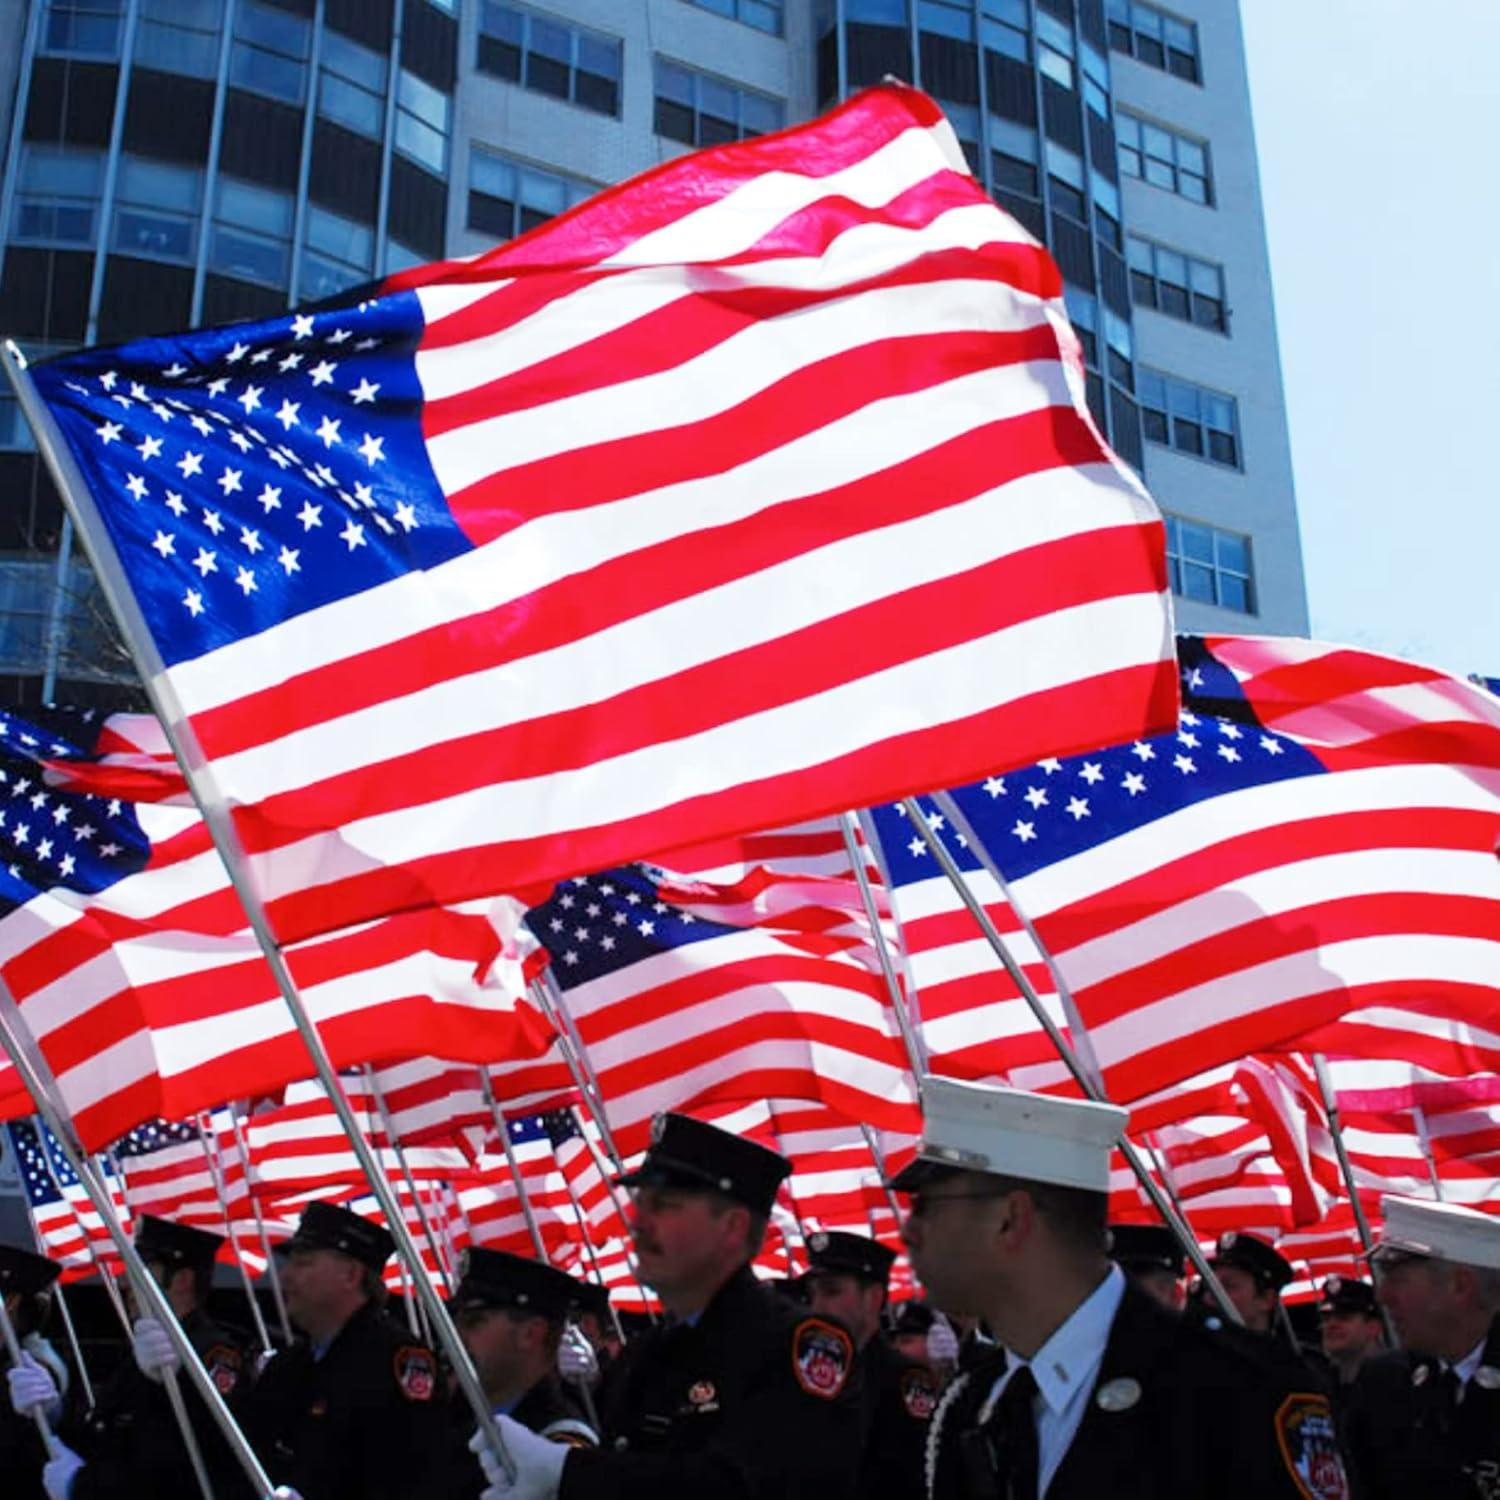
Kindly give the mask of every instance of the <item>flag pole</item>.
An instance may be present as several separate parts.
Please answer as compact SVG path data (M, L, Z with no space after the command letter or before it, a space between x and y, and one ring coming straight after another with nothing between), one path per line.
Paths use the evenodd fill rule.
M18 1369L23 1366L22 1349L3 1297L0 1297L0 1335L8 1352L12 1368ZM54 1459L60 1456L59 1443L52 1430L43 1407L39 1404L28 1409L49 1458Z
M1375 1248L1373 1236L1361 1202L1353 1167L1343 1138L1339 1108L1325 1057L1322 1053L1313 1053L1312 1059L1319 1090L1329 1123L1335 1151L1350 1200L1354 1218L1364 1252L1367 1256Z
M500 1111L486 1075L484 1079L484 1094L498 1134L511 1176L516 1188L523 1216L537 1259L544 1264L550 1264L542 1236L515 1156L508 1125Z
M64 504L71 516L157 717L304 1045L385 1217L399 1254L413 1272L414 1286L486 1441L507 1478L513 1481L516 1472L469 1355L443 1303L428 1280L389 1183L361 1133L321 1036L305 1007L256 887L227 801L176 692L97 505L66 442L38 392L13 341L0 345L0 358Z
M963 902L1085 1097L1097 1103L1109 1102L1056 1025L1021 966L1016 961L983 906L971 890L947 848L912 797L900 803ZM1192 1231L1153 1176L1137 1148L1122 1129L1116 1144L1160 1217L1170 1227L1226 1318L1239 1325L1244 1322L1214 1273Z
M568 1069L599 1128L606 1150L618 1169L623 1171L623 1162L610 1130L601 1087L560 989L546 970L532 982L533 995L554 1029Z
M1412 1111L1419 1144L1424 1156L1435 1200L1443 1202L1444 1196L1441 1181L1431 1144L1431 1137L1425 1110L1421 1105L1413 1105Z
M270 1355L273 1347L234 1228L230 1214L226 1186L216 1152L199 1116L194 1121L224 1222L225 1232L233 1253L250 1310L256 1333L264 1353Z
M576 1132L584 1142L596 1171L600 1174L622 1225L628 1233L629 1224L619 1186L612 1177L609 1165L604 1159L597 1145L589 1135L586 1124L577 1106L569 1106L568 1112ZM627 1264L631 1279L641 1293L646 1316L653 1325L657 1322L657 1317L651 1306L651 1296L649 1290L640 1280L633 1261L627 1253ZM624 1331L616 1311L611 1306L611 1313L621 1340L625 1341Z
M226 1108L244 1169L246 1188L266 1263L273 1298L285 1343L289 1346L293 1343L293 1334L285 1303L273 1250L252 1177L252 1165L248 1146L236 1108L231 1102Z
M872 940L886 987L888 998L900 1031L920 1099L921 1086L928 1070L927 1059L921 1039L913 1026L904 995L887 946L881 918L856 837L853 817L846 812L839 815L840 830L872 935Z
M46 1124L112 1238L124 1264L141 1307L157 1319L171 1341L181 1363L261 1500L274 1500L272 1483L185 1333L163 1291L151 1275L118 1218L106 1186L99 1180L71 1129L71 1121L61 1109L55 1081L38 1044L30 1035L7 983L0 978L0 1041ZM173 1369L163 1370L163 1382L191 1458L197 1450ZM199 1456L195 1466L206 1495L211 1495Z

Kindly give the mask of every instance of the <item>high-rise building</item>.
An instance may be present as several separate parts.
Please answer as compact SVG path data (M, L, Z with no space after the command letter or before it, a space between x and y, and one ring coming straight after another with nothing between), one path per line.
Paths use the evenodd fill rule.
M0 126L6 141L0 203L0 328L33 356L81 343L274 311L423 259L474 252L533 226L596 190L681 151L778 129L888 74L917 82L943 104L985 189L1054 251L1088 360L1090 405L1119 454L1142 471L1168 516L1172 579L1187 628L1305 633L1307 621L1286 422L1237 0L917 0L0 0ZM11 401L0 397L0 697L30 703L60 678L69 698L118 693L130 677Z

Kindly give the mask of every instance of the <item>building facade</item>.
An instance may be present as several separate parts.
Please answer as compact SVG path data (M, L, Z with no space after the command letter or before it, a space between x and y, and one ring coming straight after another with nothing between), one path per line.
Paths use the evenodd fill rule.
M1118 453L1142 472L1167 514L1173 584L1185 628L1306 633L1307 622L1287 432L1237 0L939 0L0 0L0 125L6 141L0 199L0 329L33 357L78 344L273 312L425 259L477 252L672 154L789 125L886 74L916 81L943 104L985 189L1054 251L1088 360L1090 404ZM131 677L11 400L0 394L0 675L6 700L120 698Z

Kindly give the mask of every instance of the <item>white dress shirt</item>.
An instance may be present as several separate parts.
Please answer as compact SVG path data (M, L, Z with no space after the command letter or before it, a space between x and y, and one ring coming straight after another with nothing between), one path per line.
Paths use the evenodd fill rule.
M1462 1403L1469 1384L1482 1362L1487 1339L1482 1338L1465 1357L1450 1366L1460 1381L1457 1397L1458 1402Z
M988 1421L1016 1368L1028 1363L1039 1391L1033 1403L1038 1443L1038 1500L1043 1496L1076 1435L1101 1366L1109 1334L1125 1290L1125 1278L1119 1267L1113 1264L1101 1282L1027 1362L1006 1350L1007 1370L996 1380L979 1414L980 1425Z

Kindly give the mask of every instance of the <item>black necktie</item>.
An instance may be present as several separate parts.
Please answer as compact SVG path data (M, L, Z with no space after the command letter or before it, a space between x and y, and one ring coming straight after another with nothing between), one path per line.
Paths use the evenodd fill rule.
M1021 1365L1012 1374L1001 1396L992 1419L997 1465L1001 1486L1000 1493L1008 1500L1037 1500L1039 1459L1034 1404L1038 1388L1029 1366Z

